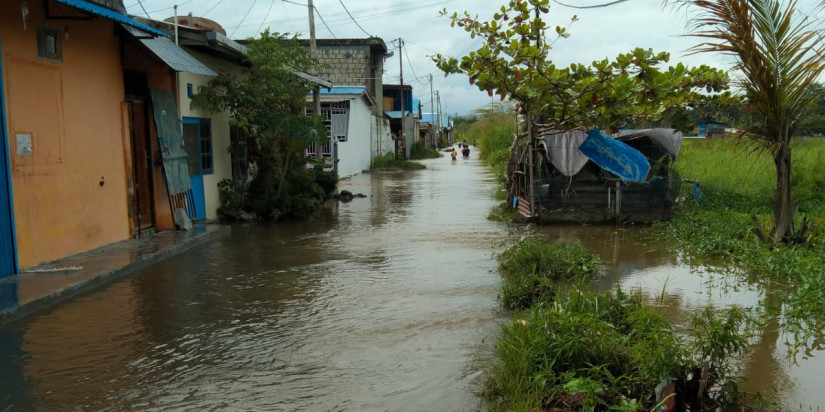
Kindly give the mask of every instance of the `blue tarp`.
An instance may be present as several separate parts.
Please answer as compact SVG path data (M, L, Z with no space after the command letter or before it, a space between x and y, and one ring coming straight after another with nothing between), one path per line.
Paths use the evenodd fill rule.
M579 147L579 150L592 160L599 166L615 174L625 181L644 181L650 169L650 164L644 155L636 149L605 134L597 129L593 129Z

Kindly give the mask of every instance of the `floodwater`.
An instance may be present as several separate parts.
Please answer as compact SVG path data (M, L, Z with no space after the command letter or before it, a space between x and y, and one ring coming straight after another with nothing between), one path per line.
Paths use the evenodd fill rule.
M497 299L499 285L494 251L519 234L485 218L495 202L495 183L474 153L471 160L428 159L426 171L361 174L341 183L340 188L368 196L333 205L317 221L295 224L233 226L231 236L183 253L46 312L0 328L0 410L313 410L470 411L484 408L476 395L492 362L500 323L509 316L499 311ZM546 237L579 243L601 254L609 275L598 282L603 289L619 284L626 290L642 289L652 304L662 304L668 316L685 325L692 314L707 306L758 306L766 294L735 275L714 273L711 267L688 265L673 251L650 242L643 227L549 226L539 229ZM775 323L766 324L742 366L747 378L741 390L776 400L775 410L825 410L825 393L819 371L825 370L825 356L819 351L791 362Z
M505 227L485 219L495 202L495 182L474 156L453 164L445 158L426 161L428 169L414 172L359 174L339 186L368 197L334 205L320 220L310 223L236 226L229 237L176 256L45 313L0 328L0 410L103 410L338 410L447 411L478 410L481 406L476 394L481 388L484 370L489 367L503 314L498 309L499 280L492 248L508 235Z
M707 307L721 308L736 305L745 308L758 308L767 305L781 306L780 302L756 286L747 282L744 275L733 273L721 273L710 265L692 265L680 258L679 253L651 241L649 231L642 227L584 226L544 226L538 230L548 238L577 243L598 253L607 265L608 276L599 280L599 288L610 289L620 286L625 291L641 291L649 304L661 306L665 315L684 328L688 328L692 316ZM794 339L781 332L776 320L768 322L757 331L749 352L740 364L745 380L740 386L740 393L746 394L747 406L738 406L735 410L755 408L754 395L758 393L772 403L764 405L763 410L802 411L825 411L825 351L816 349L790 357L787 343Z

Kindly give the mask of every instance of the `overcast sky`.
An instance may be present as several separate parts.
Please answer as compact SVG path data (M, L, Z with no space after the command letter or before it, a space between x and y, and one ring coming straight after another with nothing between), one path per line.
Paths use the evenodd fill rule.
M461 12L465 10L486 20L508 0L382 0L314 0L316 38L362 38L370 35L382 38L391 50L396 48L399 37L404 39L403 66L404 82L414 87L414 97L421 100L424 112L430 112L430 90L428 75L433 74L433 88L440 92L442 109L447 114L468 114L478 107L491 104L490 97L470 85L465 74L445 77L427 57L439 53L460 57L479 45L479 39L472 40L462 29L450 27L448 18L438 16L441 9ZM551 26L566 25L574 14L580 19L569 30L571 37L557 41L550 57L558 66L577 62L588 64L597 59L610 58L638 47L671 52L671 64L680 61L690 65L707 64L726 69L730 67L724 58L707 54L685 56L685 50L696 42L695 38L684 37L687 19L685 12L663 7L661 0L630 0L609 7L589 9L574 9L552 1L547 23ZM206 17L221 24L232 39L253 37L267 27L276 32L298 33L302 37L309 37L307 1L301 0L124 0L128 13L160 20L173 16L173 5L178 4L178 14ZM384 83L399 84L399 51L394 50L395 54L385 62ZM581 6L591 6L610 2L606 0L558 0L563 3ZM814 0L801 0L798 10L812 14Z

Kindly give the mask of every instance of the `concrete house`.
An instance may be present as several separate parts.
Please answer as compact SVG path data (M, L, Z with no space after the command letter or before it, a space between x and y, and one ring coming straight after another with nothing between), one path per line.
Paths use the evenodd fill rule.
M390 119L390 126L393 136L395 153L404 158L409 158L412 144L420 139L419 115L420 113L420 102L416 105L416 101L413 97L413 90L411 85L404 85L403 88L399 85L384 85L383 101L382 108L385 112L386 116Z
M126 16L121 1L52 0L34 1L11 0L0 3L0 63L2 74L3 149L0 162L0 277L47 262L152 231L176 228L172 211L187 206L188 181L179 178L185 165L174 93L175 73L186 70L209 70L195 61L179 60L186 53L163 38L166 34Z
M394 144L391 139L389 123L379 102L383 102L383 85L382 78L385 58L387 57L387 47L382 39L375 37L358 39L316 39L316 55L322 65L317 76L328 80L337 87L363 87L366 98L372 103L369 117L362 115L350 118L355 124L370 123L359 127L369 127L369 146L362 141L357 149L367 151L369 158L394 152ZM328 145L332 152L336 142L330 138ZM301 40L302 46L309 48L309 40ZM346 162L342 153L339 163ZM347 149L350 153L355 149Z
M375 104L363 86L353 86L351 87L333 87L329 89L321 88L321 115L327 126L328 135L326 144L321 145L321 157L325 159L338 159L332 167L337 173L339 177L349 177L369 168L374 150L371 146L371 128L372 110ZM308 155L315 156L314 148L310 147ZM311 95L306 97L308 103L312 101Z
M201 87L205 86L218 74L243 75L250 69L245 59L246 47L228 38L224 29L214 21L200 17L180 16L178 20L178 43L191 57L210 69L211 73L188 71L179 73L175 89L182 126L184 146L187 156L187 172L192 192L189 217L194 220L213 220L218 218L217 210L220 205L218 182L225 179L244 179L247 167L247 141L230 124L229 112L212 113L202 109L196 109L191 106L191 100ZM164 21L139 20L172 36L175 32L174 18L169 18Z

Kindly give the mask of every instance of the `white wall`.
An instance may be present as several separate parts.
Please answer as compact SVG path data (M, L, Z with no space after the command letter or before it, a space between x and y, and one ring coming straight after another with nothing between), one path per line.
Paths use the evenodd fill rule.
M371 138L372 122L373 116L370 108L362 97L350 101L348 132L348 141L338 143L338 173L339 177L348 177L360 173L364 170L369 169L371 162Z
M217 186L219 181L232 178L232 170L231 157L228 151L230 144L230 132L229 115L225 112L213 114L207 111L191 108L191 100L187 94L187 82L193 85L194 93L198 92L200 86L206 86L214 77L193 74L180 71L178 84L179 108L181 117L207 118L211 119L213 160L213 173L204 176L204 190L207 220L217 219L217 210L220 205L220 201ZM206 66L219 73L231 73L237 75L243 74L245 69L232 63L205 54L187 50L192 55Z
M383 116L378 117L373 114L372 119L373 124L372 128L371 151L371 157L375 157L381 155L392 154L394 151L394 143L392 139L390 121Z

